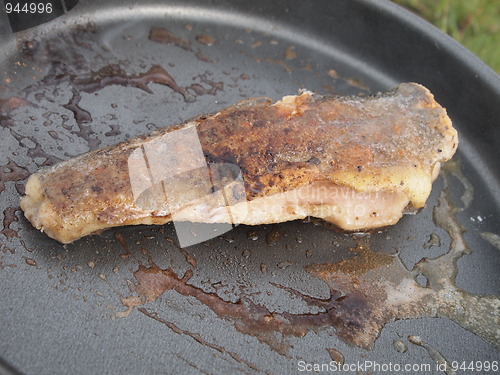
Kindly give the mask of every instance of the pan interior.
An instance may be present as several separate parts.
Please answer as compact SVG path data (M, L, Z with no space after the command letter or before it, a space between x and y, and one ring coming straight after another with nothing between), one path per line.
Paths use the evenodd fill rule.
M369 352L335 336L343 329L324 323L322 313L335 294L335 285L354 280L351 276L337 282L319 277L325 265L362 257L367 250L384 278L391 279L384 267L404 279L410 277L425 287L427 278L412 268L424 258L433 259L452 252L456 235L465 240L471 251L450 260L447 270L453 270L457 261L456 286L470 294L497 295L500 285L496 276L500 260L499 245L495 219L500 213L491 185L477 172L476 145L466 142L435 184L427 205L418 215L405 217L395 226L365 237L338 233L313 220L252 227L241 225L219 237L184 249L178 248L173 226L118 228L62 246L33 229L17 207L26 177L41 167L169 125L179 123L200 114L214 112L248 97L267 96L275 100L304 88L325 95L369 95L397 84L396 74L389 75L352 56L340 42L315 35L306 28L248 14L197 7L167 7L139 6L77 13L63 22L54 22L18 35L6 43L2 60L1 144L3 229L1 233L0 270L2 302L0 312L3 333L12 340L0 344L1 355L27 373L34 372L80 370L91 373L111 366L115 371L144 372L143 363L148 362L148 372L189 367L195 372L278 372L296 370L299 361L327 363L335 356L334 348L350 362L365 357L403 362L401 355L392 347L395 340L407 342L407 335L419 335L436 346L448 360L470 358L470 345L486 360L495 360L496 350L484 340L447 319L430 319L432 313L417 315L419 320L401 320L387 325ZM347 312L362 315L370 308L362 304L381 289L361 291L364 300ZM435 215L447 201L449 221L464 228L455 232ZM409 352L412 362L432 361L425 350L413 346ZM458 128L472 126L449 113ZM274 319L283 319L266 331L261 325ZM370 269L360 267L360 281ZM59 364L52 362L55 357L65 358ZM178 283L172 288L164 286L166 282ZM404 319L402 312L393 319Z

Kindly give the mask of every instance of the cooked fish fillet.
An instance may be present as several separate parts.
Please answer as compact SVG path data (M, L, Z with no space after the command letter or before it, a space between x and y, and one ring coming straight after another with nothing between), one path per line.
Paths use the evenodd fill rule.
M365 230L395 224L405 211L424 206L441 163L452 157L458 145L457 133L445 111L426 88L414 83L405 83L386 93L370 97L317 97L308 91L296 96L287 96L273 104L266 98L246 100L212 115L201 116L180 125L171 126L117 145L94 151L44 169L30 176L21 205L26 217L38 229L62 243L68 243L106 228L134 224L161 224L171 221L246 224L252 225L281 222L312 216L323 219L349 231Z

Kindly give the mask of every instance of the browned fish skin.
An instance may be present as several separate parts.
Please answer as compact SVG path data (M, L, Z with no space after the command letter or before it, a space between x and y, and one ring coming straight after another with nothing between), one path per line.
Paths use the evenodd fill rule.
M134 151L175 130L195 127L206 161L212 163L233 163L241 169L248 202L305 187L317 182L350 189L358 193L379 192L402 195L414 207L423 207L430 192L433 179L439 163L450 159L455 152L458 142L457 135L445 111L434 99L431 93L420 84L406 83L389 92L372 97L350 97L316 98L308 93L287 97L272 106L268 98L246 100L214 115L201 116L183 124L165 128L120 144L95 151L41 170L30 177L21 206L30 222L37 228L63 243L67 243L104 228L133 224L161 224L170 221L171 214L192 203L193 195L181 193L163 202L163 206L146 208L136 203L129 178L129 159ZM174 162L189 168L190 161L197 159L191 146L175 150ZM367 223L358 227L352 225L344 229L369 229ZM195 189L205 192L208 188L199 182ZM262 223L280 221L274 218L263 219ZM242 223L259 224L258 220L253 220ZM189 181L184 181L183 189L189 186ZM388 223L397 221L400 216Z

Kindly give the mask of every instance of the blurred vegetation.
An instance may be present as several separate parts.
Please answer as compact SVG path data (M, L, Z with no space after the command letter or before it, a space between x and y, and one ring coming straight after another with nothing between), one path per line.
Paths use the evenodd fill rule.
M412 11L423 18L432 23L444 32L451 36L475 54L500 74L500 0L392 0L396 3Z

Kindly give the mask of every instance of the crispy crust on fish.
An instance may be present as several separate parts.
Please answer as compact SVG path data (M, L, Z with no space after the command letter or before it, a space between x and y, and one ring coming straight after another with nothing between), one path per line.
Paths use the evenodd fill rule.
M244 188L240 193L251 208L252 215L245 221L244 217L234 223L257 224L290 220L310 215L321 217L349 230L360 230L396 223L407 205L417 208L424 206L440 163L452 158L458 144L457 133L445 111L426 88L414 83L405 83L388 92L371 97L317 97L308 92L295 96L287 96L274 104L267 97L246 100L212 115L200 116L183 124L173 126L65 161L35 173L29 178L21 205L26 217L36 227L61 242L68 243L88 234L110 227L135 224L161 224L170 221L173 213L184 212L184 219L194 221L210 221L210 216L193 212L193 205L214 190L201 176L197 144L179 142L169 143L167 163L178 171L194 171L183 175L167 199L157 199L151 204L139 204L131 182L131 168L143 162L141 158L150 149L163 156L165 145L162 141L175 131L196 133L206 164L235 164L240 170ZM297 204L301 209L300 214L278 216L271 221L265 214L259 221L259 215L271 201L266 198L321 185L351 190L358 197L373 193L390 194L397 206L391 220L354 222L348 226L342 218L321 210L322 202L310 203L307 197ZM336 205L333 201L325 204Z

